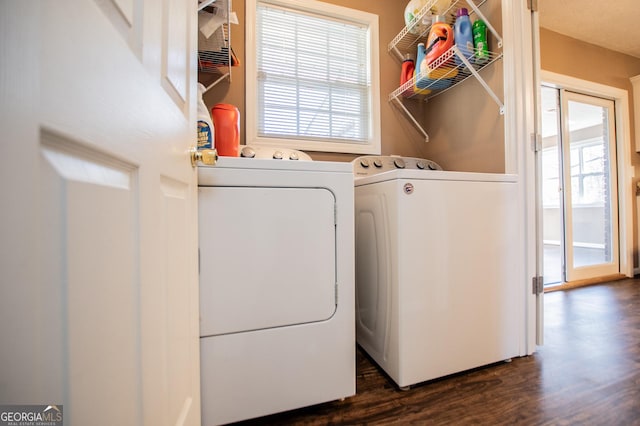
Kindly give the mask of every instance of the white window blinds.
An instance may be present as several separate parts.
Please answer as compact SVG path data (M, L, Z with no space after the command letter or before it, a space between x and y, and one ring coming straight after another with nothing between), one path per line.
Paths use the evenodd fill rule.
M257 136L269 138L358 143L369 143L371 136L371 90L370 51L368 29L366 25L309 13L258 1L256 18L257 102Z

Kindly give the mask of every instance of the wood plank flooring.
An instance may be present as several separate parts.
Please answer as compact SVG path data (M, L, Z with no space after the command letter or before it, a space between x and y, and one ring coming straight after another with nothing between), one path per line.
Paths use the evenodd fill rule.
M501 363L421 384L408 391L400 391L361 350L357 350L357 394L350 398L265 417L241 423L245 425L366 425L396 424L437 425L640 425L640 278L618 281L545 294L545 343L534 355L515 359L509 363Z

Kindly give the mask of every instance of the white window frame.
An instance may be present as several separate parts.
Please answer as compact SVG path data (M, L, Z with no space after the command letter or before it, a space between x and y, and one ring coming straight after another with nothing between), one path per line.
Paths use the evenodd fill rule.
M360 11L315 0L246 0L246 90L245 111L246 145L273 146L309 151L330 152L360 154L381 154L380 100L379 37L378 16L367 12ZM250 52L256 52L256 13L258 3L268 3L274 5L297 10L306 13L349 21L367 26L370 55L370 97L371 101L369 123L369 139L364 142L349 142L341 141L337 142L299 139L269 138L258 136L258 107L257 98L258 82L257 57Z

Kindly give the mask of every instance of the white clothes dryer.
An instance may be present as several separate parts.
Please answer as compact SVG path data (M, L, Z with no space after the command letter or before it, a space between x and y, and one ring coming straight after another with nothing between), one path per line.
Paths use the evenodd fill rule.
M517 179L515 175L454 172L443 171L436 163L423 159L386 156L367 156L354 159L356 234L356 323L357 342L391 378L400 388L518 356L525 315L518 256L514 246L520 237L517 221Z
M309 158L304 153L288 150L250 149L246 146L243 151L249 158L220 157L216 166L199 166L200 332L202 423L206 426L243 420L355 395L355 343L353 174L350 163L301 161Z

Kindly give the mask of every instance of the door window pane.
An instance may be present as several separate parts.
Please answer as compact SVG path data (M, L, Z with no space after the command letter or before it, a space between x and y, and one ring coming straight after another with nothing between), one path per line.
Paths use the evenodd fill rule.
M570 100L568 104L568 113L571 173L571 202L573 225L572 239L573 253L573 268L611 262L612 244L612 218L609 200L611 187L609 171L605 167L609 150L608 108Z

